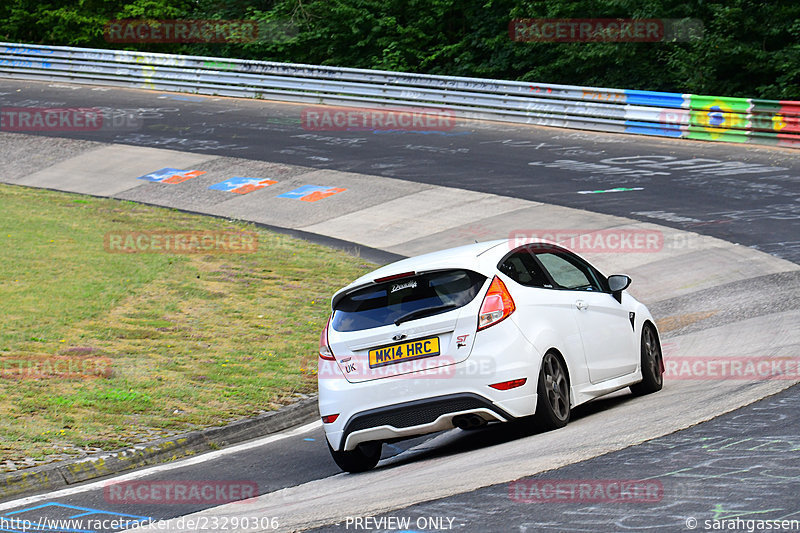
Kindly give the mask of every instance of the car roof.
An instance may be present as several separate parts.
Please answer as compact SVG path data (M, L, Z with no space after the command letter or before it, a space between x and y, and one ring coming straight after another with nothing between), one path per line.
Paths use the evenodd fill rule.
M493 275L499 260L513 249L524 243L511 239L500 239L491 241L479 242L420 255L404 259L381 267L360 277L345 287L336 292L332 299L333 303L343 294L353 290L373 283L376 279L409 272L418 272L458 268L472 270L488 276Z

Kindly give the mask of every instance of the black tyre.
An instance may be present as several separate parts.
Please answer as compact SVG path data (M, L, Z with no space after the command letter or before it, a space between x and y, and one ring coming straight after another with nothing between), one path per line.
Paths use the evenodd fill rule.
M382 449L382 443L378 442L370 442L359 444L353 451L334 451L328 443L329 450L334 461L342 470L351 473L363 472L374 468L380 460Z
M662 354L657 334L654 328L649 324L644 326L642 333L641 346L641 367L643 379L641 382L630 386L632 393L638 396L652 393L661 390L663 386L663 365Z
M570 402L569 383L566 370L559 357L552 352L548 352L543 358L538 382L538 396L537 407L534 419L538 426L548 430L560 428L566 426L569 421L571 412Z

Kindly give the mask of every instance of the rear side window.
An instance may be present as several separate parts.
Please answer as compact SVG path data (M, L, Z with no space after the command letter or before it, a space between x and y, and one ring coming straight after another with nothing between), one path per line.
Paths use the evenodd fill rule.
M332 326L336 331L345 332L356 331L388 325L403 317L408 321L413 317L421 318L453 310L466 305L474 299L486 280L486 276L467 270L447 270L426 273L370 286L352 292L343 297L336 303L332 320Z
M525 286L536 287L552 288L541 268L527 249L522 249L507 257L498 267L499 270L518 283Z

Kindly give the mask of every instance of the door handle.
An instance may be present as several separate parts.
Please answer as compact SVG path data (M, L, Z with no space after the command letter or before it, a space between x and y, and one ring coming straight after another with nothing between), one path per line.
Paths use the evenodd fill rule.
M588 308L587 304L582 300L577 300L575 303L576 307L580 310L584 310Z

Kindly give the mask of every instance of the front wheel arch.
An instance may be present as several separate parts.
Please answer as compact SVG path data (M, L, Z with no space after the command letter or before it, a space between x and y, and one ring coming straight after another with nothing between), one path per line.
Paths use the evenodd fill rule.
M643 324L640 339L640 368L643 380L630 386L630 389L633 394L638 396L652 393L661 390L663 386L663 379L664 369L663 354L658 331L655 325L648 320Z

